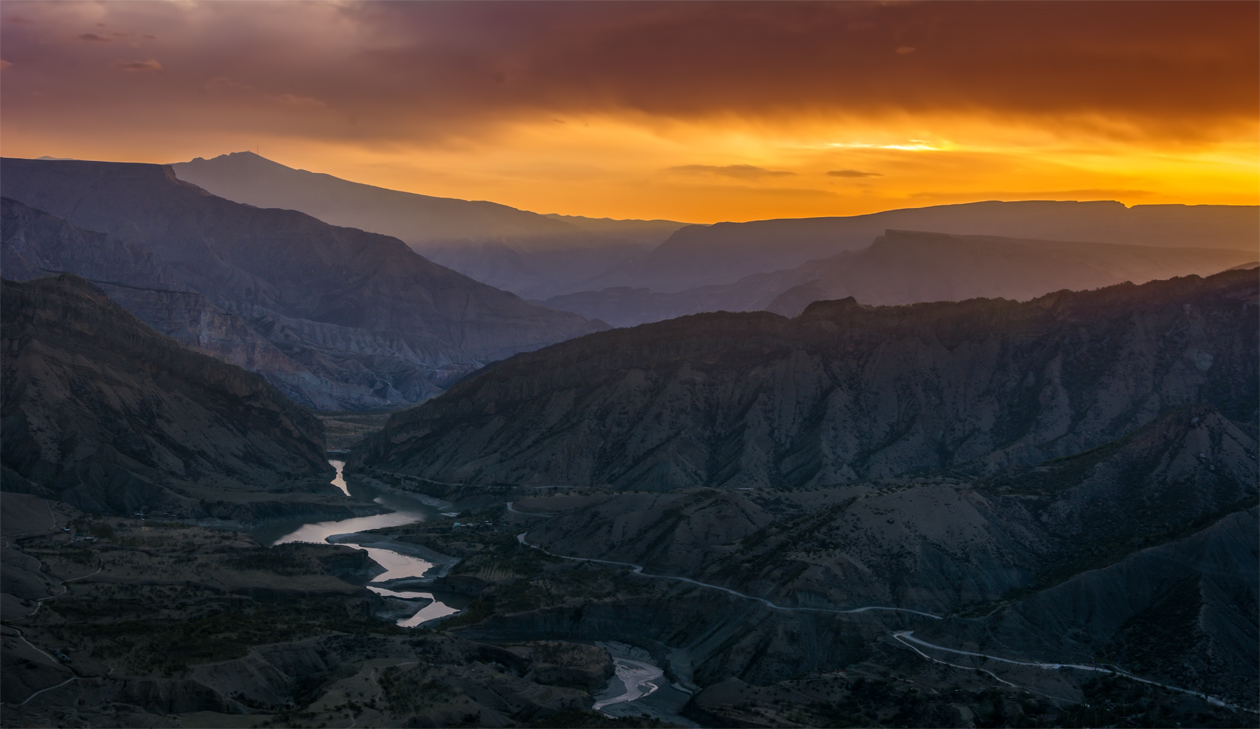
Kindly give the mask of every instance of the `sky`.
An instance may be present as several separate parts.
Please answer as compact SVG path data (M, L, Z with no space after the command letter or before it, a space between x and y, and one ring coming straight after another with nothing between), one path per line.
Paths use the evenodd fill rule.
M1118 200L1125 203L1256 204L1260 201L1260 2L557 2L25 2L6 0L0 8L0 154L165 163L249 149L289 166L422 194L494 201L537 212L695 222L857 214L895 208L996 199Z

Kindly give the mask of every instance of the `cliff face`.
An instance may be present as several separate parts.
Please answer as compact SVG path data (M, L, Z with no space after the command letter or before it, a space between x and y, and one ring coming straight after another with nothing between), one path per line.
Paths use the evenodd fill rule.
M4 159L3 194L88 230L105 233L158 257L175 274L177 287L198 291L280 347L284 354L324 378L371 393L380 403L416 401L441 390L454 369L461 374L489 361L603 328L574 314L546 309L432 263L395 238L329 225L295 211L256 208L219 198L175 178L169 168L151 165Z
M25 489L57 497L88 510L129 512L144 507L201 516L201 500L245 494L322 490L333 472L324 457L322 424L256 375L188 350L156 333L79 277L65 275L23 283L3 282L3 461L6 491Z
M446 481L478 483L607 484L629 489L780 487L842 483L930 470L959 469L978 475L1076 453L1120 437L1173 407L1200 402L1213 403L1229 420L1254 421L1257 416L1257 277L1254 270L1073 293L1064 291L1025 303L992 300L871 308L850 301L820 302L792 321L767 313L701 315L590 336L500 363L455 386L440 398L394 417L385 430L362 445L351 462Z

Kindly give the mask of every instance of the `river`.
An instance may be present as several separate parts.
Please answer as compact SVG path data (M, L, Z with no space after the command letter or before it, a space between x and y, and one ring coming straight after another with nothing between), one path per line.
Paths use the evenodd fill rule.
M272 545L296 542L341 544L366 551L371 559L385 569L365 586L380 595L403 600L427 601L415 614L396 620L399 627L413 627L457 613L469 604L469 599L463 596L439 592L391 589L382 584L398 580L413 580L423 578L436 568L435 564L420 557L389 549L387 540L363 532L421 522L442 515L451 516L449 504L428 497L375 489L356 483L353 496L372 501L391 510L384 514L323 522L292 521L271 524L252 532L261 543ZM615 677L597 697L593 708L609 716L638 716L645 714L676 725L691 727L698 726L677 714L691 694L672 684L646 650L619 643L601 643L614 659ZM331 483L349 497L352 489L343 478L344 461L329 460L337 475Z
M438 516L445 503L433 499L355 485L355 496L362 498L370 497L373 502L392 510L384 514L333 521L309 523L297 521L273 524L254 532L255 539L272 546L291 542L331 543L331 538L340 537L335 543L366 551L371 559L385 569L365 586L380 595L403 600L423 600L428 603L410 616L397 620L397 626L413 627L457 613L467 605L467 599L457 595L437 592L391 589L380 584L402 579L420 579L436 567L431 561L384 547L381 538L362 533L372 530L421 522ZM344 461L330 460L337 473L332 483L349 497L352 491L343 477Z

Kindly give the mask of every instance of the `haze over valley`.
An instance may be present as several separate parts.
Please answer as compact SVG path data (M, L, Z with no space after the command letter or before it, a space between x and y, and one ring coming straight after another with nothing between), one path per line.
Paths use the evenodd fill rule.
M0 723L12 727L909 727L1260 726L1260 214L1256 136L1260 10L1248 3L322 3L37 3L14 0L0 16Z

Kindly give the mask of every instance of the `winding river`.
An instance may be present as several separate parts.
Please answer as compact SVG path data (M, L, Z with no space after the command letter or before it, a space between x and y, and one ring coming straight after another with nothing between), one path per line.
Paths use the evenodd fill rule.
M310 523L288 522L270 525L253 533L259 541L273 546L291 542L335 543L366 551L371 559L386 570L374 578L365 586L380 595L403 600L425 600L427 604L410 616L397 620L397 626L413 627L459 612L468 602L460 596L426 591L394 590L381 584L403 579L415 580L423 578L436 567L432 562L382 546L382 539L362 532L426 521L438 515L443 502L420 496L374 490L367 487L356 486L356 496L371 497L373 502L392 510L383 514L332 521ZM348 497L352 494L343 476L344 461L329 460L336 470L336 476L331 483Z

